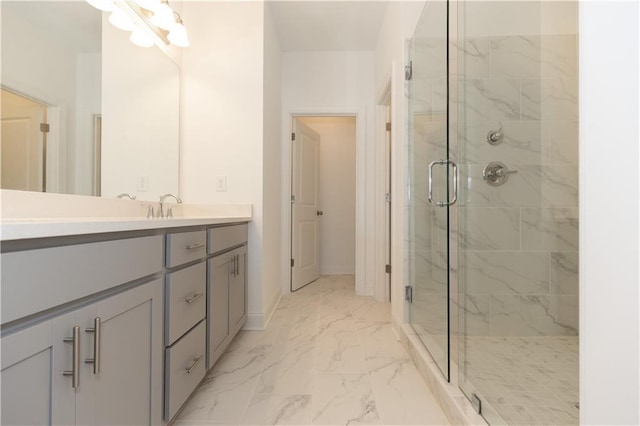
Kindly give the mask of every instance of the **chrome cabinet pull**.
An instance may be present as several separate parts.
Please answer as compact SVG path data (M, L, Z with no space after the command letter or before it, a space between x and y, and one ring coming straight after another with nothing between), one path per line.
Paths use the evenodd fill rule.
M72 337L68 338L64 338L63 341L68 343L72 343L73 346L72 351L72 370L63 372L63 376L70 376L72 379L72 388L78 388L80 384L80 330L79 326L74 326L73 329Z
M231 271L232 276L236 277L236 256L233 256L233 257L230 263Z
M187 373L187 374L191 374L194 368L202 361L203 357L202 353L201 355L194 359L193 364L189 367L185 369Z
M235 276L238 276L240 272L239 268L240 262L240 260L239 255L236 255L235 268L236 266Z
M438 160L430 163L428 167L428 201L432 204L434 204L441 207L446 206L450 206L456 203L458 195L458 175L457 164L450 160ZM453 198L444 202L439 201L435 201L433 197L433 169L435 165L447 165L447 164L451 165L453 172Z
M185 301L187 304L191 304L204 295L202 294L204 293L196 293L198 294L194 294L192 297L185 299Z
M85 364L93 364L93 375L100 373L101 357L100 359L101 349L101 318L97 316L94 320L94 327L85 329L85 332L90 333L94 333L94 342L93 346L94 358L85 359Z
M198 244L197 244L186 246L186 250L190 251L206 247L204 243L200 243Z

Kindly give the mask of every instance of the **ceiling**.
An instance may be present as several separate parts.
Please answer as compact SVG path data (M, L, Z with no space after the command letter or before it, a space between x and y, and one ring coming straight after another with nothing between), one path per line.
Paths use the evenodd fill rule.
M375 50L379 32L387 6L387 1L267 1L271 9L274 23L279 38L282 51L371 51Z

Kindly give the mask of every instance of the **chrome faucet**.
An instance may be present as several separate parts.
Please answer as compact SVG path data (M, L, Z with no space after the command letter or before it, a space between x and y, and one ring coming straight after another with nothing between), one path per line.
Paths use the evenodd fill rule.
M127 193L122 193L118 195L117 196L118 199L126 197L132 200L135 200L136 198L136 196L133 196Z
M173 197L179 205L183 201L177 196L173 194L166 194L160 197L160 198L157 217L163 218L164 217L164 200L169 197ZM169 206L166 217L172 217L172 208L170 207Z

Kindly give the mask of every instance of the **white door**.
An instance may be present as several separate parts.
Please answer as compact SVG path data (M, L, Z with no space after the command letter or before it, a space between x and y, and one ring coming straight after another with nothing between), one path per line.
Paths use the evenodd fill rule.
M391 163L392 159L391 154L391 111L389 105L386 110L386 116L385 153L385 238L385 251L387 287L387 300L391 301L391 246L392 242L391 227L391 174Z
M1 106L2 116L2 147L1 151L2 159L2 170L1 174L2 188L7 189L38 191L44 191L44 137L39 125L45 121L46 106L7 91L3 89Z
M318 187L318 164L320 135L295 118L293 122L292 153L292 260L291 290L295 291L315 280L319 277L319 268L320 252L319 248Z

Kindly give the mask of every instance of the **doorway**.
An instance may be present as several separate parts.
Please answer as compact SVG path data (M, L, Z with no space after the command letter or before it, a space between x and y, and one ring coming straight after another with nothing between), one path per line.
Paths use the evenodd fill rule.
M316 116L292 116L291 161L291 291L295 291L314 281L321 275L355 275L356 265L356 116Z
M2 88L1 94L2 126L2 173L1 180L3 189L25 190L42 192L46 191L46 135L48 131L47 116L47 106L39 102Z

